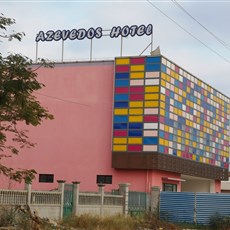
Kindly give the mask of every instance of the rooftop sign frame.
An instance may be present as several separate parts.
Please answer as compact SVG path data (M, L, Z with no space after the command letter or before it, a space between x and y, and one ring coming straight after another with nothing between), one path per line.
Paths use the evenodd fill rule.
M90 44L90 60L92 60L92 47L93 39L100 39L104 36L109 36L111 39L120 37L121 39L120 50L120 56L122 56L123 46L123 38L125 38L129 36L134 37L134 36L138 36L140 37L145 35L147 36L151 36L151 41L142 53L150 46L151 46L151 50L152 52L153 36L153 25L151 24L146 25L140 24L142 25L132 25L130 26L126 25L122 27L120 26L114 26L110 29L108 30L103 30L101 26L96 28L90 27L89 29L79 28L81 29L63 30L55 30L57 31L50 30L46 32L40 30L35 39L36 43L36 63L38 59L38 44L39 42L43 42L62 41L62 57L61 59L63 63L64 57L64 42L67 40L81 40L88 39L91 41Z

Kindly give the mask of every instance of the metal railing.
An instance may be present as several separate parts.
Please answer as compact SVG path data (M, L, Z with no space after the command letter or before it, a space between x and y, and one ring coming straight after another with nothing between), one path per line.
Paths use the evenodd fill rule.
M56 192L38 191L32 191L31 194L31 204L42 205L50 204L53 205L60 205L61 203L61 194L60 192Z

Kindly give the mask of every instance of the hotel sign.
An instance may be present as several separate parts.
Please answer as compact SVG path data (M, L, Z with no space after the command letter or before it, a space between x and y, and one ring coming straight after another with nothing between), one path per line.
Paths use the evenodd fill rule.
M59 30L55 31L51 30L47 31L48 32L40 31L37 35L35 40L36 42L43 41L41 42L50 41L57 41L62 40L64 41L68 39L71 40L82 40L87 38L90 39L96 38L99 39L103 36L110 36L110 38L125 37L131 36L132 37L137 36L141 36L145 35L150 36L153 32L153 28L152 24L150 24L146 26L142 24L141 26L133 25L129 26L127 25L123 27L117 26L112 27L109 34L105 34L104 32L108 30L104 30L100 27L94 28L92 27L87 30L85 29L80 28L82 29L63 30Z

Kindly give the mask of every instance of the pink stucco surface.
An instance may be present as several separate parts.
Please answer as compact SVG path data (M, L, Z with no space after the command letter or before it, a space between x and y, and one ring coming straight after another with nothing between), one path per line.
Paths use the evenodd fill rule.
M180 178L180 174L151 170L116 170L111 167L112 159L111 147L112 131L113 88L114 65L114 61L104 61L102 62L91 62L56 64L53 69L42 68L38 69L38 77L39 81L45 84L44 88L36 93L38 100L54 115L55 119L53 120L44 121L41 126L35 127L24 126L29 130L30 140L37 143L36 147L22 150L20 155L14 157L8 160L7 164L14 168L32 168L36 170L38 174L54 174L55 183L38 183L38 175L32 185L34 190L53 189L57 187L56 180L66 180L67 184L73 181L81 181L80 188L85 191L93 191L97 190L96 175L113 175L113 185L106 185L105 190L117 189L119 183L130 183L130 189L138 191L149 191L150 187L155 186L162 186L162 178L167 177ZM1 188L16 188L24 186L11 181L4 179L1 175ZM177 184L180 192L180 182L173 182Z

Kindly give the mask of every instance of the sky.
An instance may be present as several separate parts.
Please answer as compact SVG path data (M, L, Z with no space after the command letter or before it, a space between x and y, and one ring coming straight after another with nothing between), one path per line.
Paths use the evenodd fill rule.
M112 26L138 25L136 26L153 24L153 42L152 46L153 50L159 46L162 54L173 62L186 70L196 77L207 83L230 98L230 28L229 24L230 18L230 1L175 1L152 1L148 0L130 1L112 1L108 0L102 1L67 1L0 1L0 11L4 16L16 19L16 24L9 28L9 32L13 30L20 32L25 32L26 35L21 42L16 41L8 42L3 40L0 44L0 52L4 55L11 53L19 53L28 57L35 61L37 57L57 61L62 61L62 51L64 61L75 61L90 60L90 51L92 51L92 60L103 60L112 59L121 55L121 39L104 36L99 39L93 39L91 48L91 44L89 39L79 40L66 40L63 47L61 41L43 42L35 42L36 35L41 31L58 30L87 29L100 27L104 30L111 30ZM151 48L147 46L151 43L151 36L144 35L124 38L122 44L122 56L129 56L150 55Z

